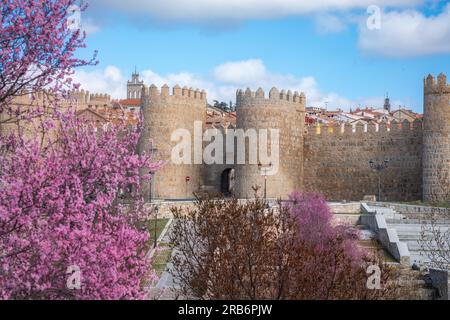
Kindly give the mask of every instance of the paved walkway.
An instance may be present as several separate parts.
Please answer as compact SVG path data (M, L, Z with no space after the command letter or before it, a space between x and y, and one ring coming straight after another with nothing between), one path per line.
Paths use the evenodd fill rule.
M176 286L173 276L169 272L173 265L170 261L167 265L166 270L162 274L158 282L154 288L150 288L149 292L148 299L167 300L172 300L176 298L176 296L173 290ZM169 235L171 227L172 219L168 223L168 224L161 234L160 238L158 239L158 243L169 243ZM150 252L148 256L152 256L154 252Z

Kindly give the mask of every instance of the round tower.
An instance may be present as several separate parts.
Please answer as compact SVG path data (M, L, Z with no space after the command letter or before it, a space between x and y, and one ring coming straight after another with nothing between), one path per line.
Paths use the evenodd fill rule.
M272 88L267 99L264 92L261 88L254 92L248 89L244 92L238 89L236 101L237 123L236 137L243 136L245 150L239 151L239 138L237 138L236 182L235 189L236 196L240 198L250 198L254 196L254 186L259 187L258 195L263 197L265 188L267 198L286 198L289 193L302 187L303 181L303 140L305 109L306 99L303 93L284 91L279 92L277 88ZM239 159L240 155L245 155L245 162ZM260 140L265 136L267 137L267 141ZM257 152L252 154L251 148Z
M194 147L201 151L202 137L202 126L205 122L206 112L206 92L175 86L171 93L168 86L164 85L160 90L153 84L149 88L144 86L142 90L141 101L144 123L144 127L139 144L139 151L152 152L154 160L164 160L164 165L156 174L150 186L144 186L144 194L147 199L181 199L192 198L194 192L198 190L201 184L201 173L202 159L194 153ZM177 153L178 160L174 161L172 154L174 150L187 150L186 154L182 151ZM181 142L185 143L186 149L179 148Z
M423 195L424 201L431 201L435 202L450 201L450 85L447 84L446 76L442 73L438 76L437 80L430 74L424 81L424 121L423 144Z

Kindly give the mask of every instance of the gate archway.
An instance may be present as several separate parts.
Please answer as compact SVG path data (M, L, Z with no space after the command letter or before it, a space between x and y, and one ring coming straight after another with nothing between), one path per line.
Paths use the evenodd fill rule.
M230 168L224 170L221 175L221 186L220 190L223 195L226 196L231 196L233 192L234 186L234 169Z

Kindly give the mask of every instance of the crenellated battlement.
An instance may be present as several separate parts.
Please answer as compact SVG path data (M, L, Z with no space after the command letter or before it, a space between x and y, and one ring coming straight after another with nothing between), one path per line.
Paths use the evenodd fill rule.
M450 94L450 84L447 83L447 79L445 74L441 73L437 78L436 80L435 77L430 74L424 79L424 92L426 95L429 94Z
M296 91L295 92L283 90L280 91L274 87L270 90L268 98L266 98L266 94L262 88L260 88L256 91L252 91L252 90L248 88L244 91L240 89L236 91L236 103L237 107L241 107L255 105L286 105L286 103L299 104L305 107L306 103L306 95L302 92L300 93Z
M74 107L81 109L91 106L111 106L112 104L111 96L107 94L90 94L89 91L81 90L74 90L62 95L60 94L56 95L50 91L43 90L33 93L24 92L11 100L11 105L16 106L49 106L51 105L65 108L70 107Z
M111 100L111 96L107 94L95 93L97 94L90 94L90 102L100 102L109 103Z
M110 95L108 94L102 93L98 93L92 94L88 91L82 89L80 90L76 90L72 91L69 95L71 99L75 99L78 103L83 105L96 104L107 104L111 103L112 100Z
M423 122L420 120L416 120L412 122L405 120L401 122L394 121L390 122L383 122L379 124L358 124L354 125L347 123L334 126L318 125L311 126L307 128L308 138L314 138L320 136L338 137L343 135L374 134L378 134L382 135L386 134L393 135L401 135L419 133L423 132Z
M13 98L11 102L12 105L33 105L46 104L50 104L56 101L61 104L67 105L71 103L71 98L76 98L78 101L78 97L74 97L72 92L69 97L63 96L58 96L57 100L52 92L46 90L42 90L34 93L23 92L19 95Z
M172 89L167 85L163 85L160 90L156 85L153 84L149 87L144 85L142 89L142 97L153 99L156 98L174 98L176 99L181 98L186 99L186 98L199 100L206 101L207 94L205 90L196 89L185 87L181 88L179 85L175 85Z
M72 92L71 92L70 96L72 99L76 99L79 103L88 104L90 101L90 96L91 96L89 91L86 91L82 89L80 90L76 90Z

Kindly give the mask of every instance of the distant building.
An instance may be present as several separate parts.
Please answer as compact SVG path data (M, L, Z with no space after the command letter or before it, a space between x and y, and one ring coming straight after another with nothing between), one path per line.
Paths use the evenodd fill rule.
M127 99L140 99L143 86L144 86L144 81L141 81L139 77L139 72L138 74L136 70L135 71L132 75L132 80L127 82Z
M122 100L119 100L120 105L125 109L126 109L130 111L140 110L141 102L141 100L139 99L126 99Z
M228 128L236 128L236 112L228 112L214 106L208 105L206 112L206 127L211 128L221 128L219 127Z
M401 122L404 120L407 120L411 122L419 118L417 114L412 111L408 109L402 109L402 108L392 112L392 114L393 118L398 121Z

